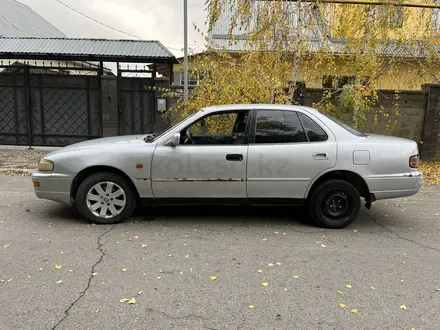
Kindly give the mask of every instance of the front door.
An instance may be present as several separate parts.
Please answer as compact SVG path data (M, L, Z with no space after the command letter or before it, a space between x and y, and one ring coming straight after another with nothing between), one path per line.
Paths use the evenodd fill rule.
M271 110L256 110L256 129L251 138L248 155L248 179L247 192L249 198L288 198L303 199L307 188L315 176L336 164L336 141L331 131L324 129L305 113L293 111Z
M248 111L241 111L237 110L208 115L199 119L181 131L181 141L179 146L172 146L158 145L154 153L152 168L152 185L154 198L246 198L246 168L248 148Z

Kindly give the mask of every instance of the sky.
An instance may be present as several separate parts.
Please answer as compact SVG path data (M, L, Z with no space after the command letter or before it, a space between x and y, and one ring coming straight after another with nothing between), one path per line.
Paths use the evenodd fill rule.
M183 56L184 37L183 32L183 0L88 0L84 1L72 0L60 0L65 4L93 18L114 28L146 40L158 40L166 46L178 57ZM69 37L121 39L134 39L119 32L114 31L78 14L62 5L56 0L18 0L28 6ZM203 50L203 39L192 25L196 24L202 31L206 30L205 23L206 17L205 0L188 0L188 40L190 49L197 52Z

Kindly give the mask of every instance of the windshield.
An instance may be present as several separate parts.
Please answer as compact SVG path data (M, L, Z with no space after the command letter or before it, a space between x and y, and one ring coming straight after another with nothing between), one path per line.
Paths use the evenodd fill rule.
M157 140L168 133L172 130L178 125L184 121L198 113L199 112L195 112L193 113L179 121L179 122L173 125L167 130L160 134L154 137L154 138L150 140L144 139L145 141L150 143Z
M320 113L329 119L336 123L343 128L352 134L361 137L365 137L368 135L360 132L351 127L344 123L326 114Z

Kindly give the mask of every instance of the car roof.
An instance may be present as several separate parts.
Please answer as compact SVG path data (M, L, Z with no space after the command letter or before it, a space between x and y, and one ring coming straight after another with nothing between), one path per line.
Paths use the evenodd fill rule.
M226 105L222 105L206 107L200 110L207 113L213 112L233 110L239 109L246 110L258 109L271 110L289 110L293 111L298 110L302 110L314 113L318 113L319 111L313 108L305 106L292 105L280 104L230 104Z

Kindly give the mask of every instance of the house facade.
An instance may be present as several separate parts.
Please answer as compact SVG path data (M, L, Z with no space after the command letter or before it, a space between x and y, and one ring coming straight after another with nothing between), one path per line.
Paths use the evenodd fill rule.
M379 48L380 56L391 58L396 62L393 72L383 74L378 81L378 89L389 90L419 90L423 84L438 83L437 79L440 75L440 67L431 73L420 74L420 64L423 59L419 58L420 50L412 44L403 50L401 46L394 46L388 42ZM399 34L401 43L402 36L408 36L408 41L412 42L423 37L422 33L430 33L435 44L440 58L440 9L429 9L421 16L419 8L407 8L397 7L390 25L389 32L391 36ZM311 47L320 47L325 39L325 45L336 52L343 47L344 39L356 36L340 34L339 22L348 19L344 10L344 5L333 5L325 17L316 15L306 18L315 22L316 29L307 30L311 43ZM225 8L209 35L209 43L215 47L227 51L233 55L246 50L246 30L237 28L232 31L235 40L232 44L229 31L233 9ZM324 66L317 68L314 73L300 71L300 79L309 88L321 88L340 87L329 84L336 75L339 79L338 85L356 78L345 63L344 56L335 57L332 68ZM255 1L254 5L257 13L258 6L265 1ZM440 4L440 0L434 0L431 4ZM295 17L291 17L293 26ZM374 10L366 6L367 10ZM297 3L291 3L293 7ZM180 71L177 67L175 72Z

